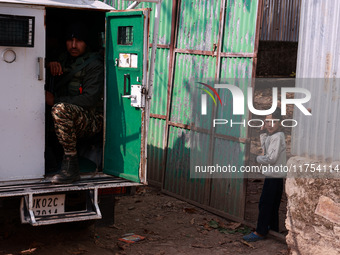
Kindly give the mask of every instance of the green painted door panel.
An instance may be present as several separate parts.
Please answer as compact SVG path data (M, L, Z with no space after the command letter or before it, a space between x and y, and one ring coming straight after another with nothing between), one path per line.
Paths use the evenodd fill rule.
M121 12L111 12L106 15L107 22L106 39L106 118L105 139L104 162L104 173L121 177L138 182L142 181L140 177L143 166L141 159L144 155L142 143L142 121L144 114L144 109L131 106L131 99L122 97L123 95L127 96L131 94L131 85L138 85L145 86L146 80L146 67L142 65L146 62L145 45L147 33L145 26L146 14L142 11L125 11Z

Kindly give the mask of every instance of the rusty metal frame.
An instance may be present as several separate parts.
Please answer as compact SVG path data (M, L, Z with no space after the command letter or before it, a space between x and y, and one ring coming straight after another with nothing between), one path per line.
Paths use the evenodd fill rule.
M221 70L221 61L222 45L223 35L225 24L225 18L226 4L227 0L222 0L222 3L220 8L219 25L219 29L217 39L217 44L216 63L215 76L215 80L219 80L220 78ZM209 149L208 164L211 165L213 161L215 144L216 133L215 129L212 129L208 131L210 136L209 143ZM204 199L205 203L210 206L211 202L212 186L212 179L207 179L206 182L206 189L205 193L206 195ZM217 113L217 109L213 108L212 111L211 120L212 122ZM239 140L235 137L227 136L224 136L225 139L233 141L234 140Z
M210 134L211 136L211 131L210 129L206 129L185 124L169 121L169 126L171 126L189 130L191 130L206 134ZM237 142L247 144L245 143L250 143L250 139L226 135L222 134L217 134L215 132L213 137L216 138L220 138L225 140ZM209 151L213 151L213 149L211 146Z
M212 56L216 56L216 51L207 51L201 50L185 49L180 49L179 48L175 49L176 54L177 53L190 54L201 55Z
M169 49L170 47L170 45L166 44L157 44L157 48ZM149 43L149 47L152 48L152 43Z
M179 11L181 3L181 0L173 0L172 12L171 35L170 46L169 72L168 81L167 96L166 117L166 121L163 140L163 152L164 150L162 166L163 172L162 170L161 187L162 191L164 191L165 178L165 174L167 161L168 147L169 125L170 120L171 102L173 83L174 67L176 54L175 49L175 45L177 41L177 36L179 15Z
M257 57L257 54L255 53L233 53L221 52L221 57L228 57L243 58L253 58Z
M149 101L146 94L145 104L145 108L141 108L142 123L141 132L141 155L139 173L139 177L142 184L147 184L147 141L148 135L147 137L149 121L150 103L150 99ZM149 27L150 21L150 9L143 9L144 21L144 29L146 32L146 36L144 36L143 50L144 56L143 63L144 61L143 70L143 82L145 87L148 92L151 86L152 89L152 84L149 83L150 75L148 72L146 63L148 62L148 50L149 39L148 41L150 31Z
M160 119L166 120L166 115L156 114L150 114L150 116L151 118Z

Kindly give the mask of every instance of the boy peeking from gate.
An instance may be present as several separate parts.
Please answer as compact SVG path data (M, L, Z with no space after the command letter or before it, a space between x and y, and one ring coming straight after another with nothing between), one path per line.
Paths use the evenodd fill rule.
M259 203L259 212L256 231L244 236L243 239L248 242L253 242L263 240L270 230L279 231L279 210L283 189L283 179L286 175L286 173L281 171L281 172L261 171L265 176L263 187ZM257 163L263 166L272 166L272 169L282 169L282 166L286 166L286 146L285 137L281 123L282 120L281 109L277 108L272 114L266 116L265 123L261 128L260 140L263 151L263 155L257 156L256 159Z

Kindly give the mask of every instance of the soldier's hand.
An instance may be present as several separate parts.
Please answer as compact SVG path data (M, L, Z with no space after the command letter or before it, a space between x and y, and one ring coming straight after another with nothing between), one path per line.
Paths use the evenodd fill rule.
M57 76L58 74L58 76L63 74L62 68L60 63L56 61L48 63L48 66L52 75L53 76Z
M45 91L45 96L46 104L50 106L53 106L54 104L54 96L51 92L47 91Z

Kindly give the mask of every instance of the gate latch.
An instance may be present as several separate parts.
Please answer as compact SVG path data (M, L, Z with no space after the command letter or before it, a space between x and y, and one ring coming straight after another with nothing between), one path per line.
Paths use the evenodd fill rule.
M142 91L143 89L141 85L131 85L131 94L129 95L124 95L121 97L126 98L132 99L131 100L131 105L132 107L143 108L145 107L145 101L144 94L142 97Z

